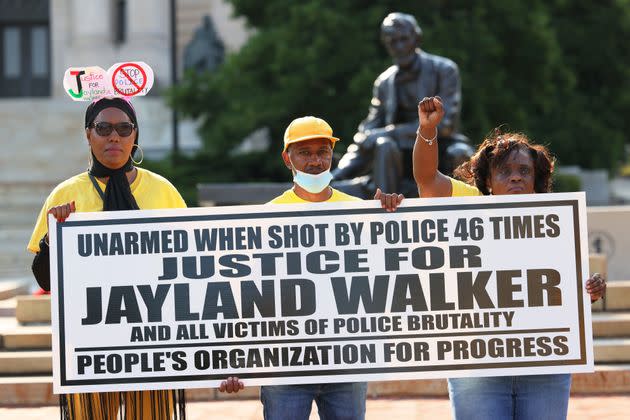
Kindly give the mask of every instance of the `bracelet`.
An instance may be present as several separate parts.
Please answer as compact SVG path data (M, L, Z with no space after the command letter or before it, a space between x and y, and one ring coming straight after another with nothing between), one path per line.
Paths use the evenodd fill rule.
M430 139L428 139L422 136L421 132L421 128L419 127L416 133L419 138L423 140L430 146L434 143L433 142L437 139L438 131L436 126L436 131L434 136Z

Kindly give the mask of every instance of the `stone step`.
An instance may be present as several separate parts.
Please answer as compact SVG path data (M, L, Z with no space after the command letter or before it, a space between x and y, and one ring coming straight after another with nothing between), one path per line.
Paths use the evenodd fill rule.
M34 218L26 224L13 221L8 225L6 223L8 216L4 210L0 209L2 216L0 219L0 279L6 278L12 275L16 275L24 276L30 273L30 267L32 262L33 256L26 248L32 232L34 222ZM25 209L20 212L25 215Z
M626 394L630 392L630 364L599 364L595 366L595 372L591 373L586 373L574 374L572 378L572 383L571 390L572 394L589 394L600 393L619 394L624 393Z
M8 299L0 300L0 317L10 317L14 318L15 316L15 311L17 303L16 298L10 298Z
M27 351L0 351L0 376L17 375L48 374L52 372L52 350L29 350Z
M26 295L29 291L29 284L28 280L24 279L17 279L13 280L6 280L0 281L0 300L9 299L15 297L19 295Z
M593 337L630 337L630 312L603 312L601 313L593 313L592 319L593 321Z
M57 184L56 182L50 183L16 182L0 182L0 209L4 210L15 208L19 208L36 209L36 213L40 210L47 196Z
M40 173L53 174L60 177L71 170L74 174L87 167L88 147L76 147L84 145L85 139L59 139L58 143L51 141L41 141L36 139L22 143L23 137L19 140L21 147L15 148L11 151L11 159L6 166L12 166L16 169L21 170L24 180L35 183L48 181L49 177L44 176ZM17 183L22 180L13 175L8 174L6 180ZM60 143L64 143L63 159L60 159L60 151L54 147L60 146ZM58 173L56 170L64 171ZM5 173L10 172L5 169Z
M0 230L15 228L20 228L29 231L29 236L35 224L39 211L39 209L28 207L12 207L10 208L0 208Z
M15 264L17 262L22 262L28 260L32 261L34 254L27 249L28 241L30 238L30 234L16 244L10 247L15 249L11 252L0 252L0 268L9 268L11 264Z
M617 311L630 310L630 280L616 280L607 282L607 289L605 302L603 304L607 311Z
M21 255L28 255L29 251L26 249L32 233L32 228L5 228L0 229L0 253L4 254Z
M10 376L0 377L0 406L35 406L54 405L58 404L58 396L52 393L52 375L30 375L28 376ZM597 365L594 373L573 374L571 390L572 394L626 394L630 392L630 365ZM446 379L432 379L430 380L386 381L370 382L368 386L368 398L422 397L437 396L443 397L448 395ZM223 399L258 399L259 387L253 386L247 387L237 394L223 394L213 389L203 388L186 390L186 401L205 401Z
M30 283L33 276L31 270L32 256L29 260L22 258L13 258L10 265L0 265L0 282L16 278L21 278L28 279L27 283Z
M1 349L8 350L46 349L51 349L52 341L52 331L50 326L19 326L7 329L3 331L0 329L0 337Z
M16 278L33 278L31 268L34 255L27 251L20 254L21 255L1 254L3 258L0 258L1 263L0 268L0 281L10 280L11 277Z
M0 253L0 270L8 270L12 269L14 264L22 264L23 262L28 260L32 262L34 256L31 252L26 249L27 244L23 244L23 251L19 253L13 254L8 254ZM30 263L29 266L30 269Z
M17 278L21 279L25 279L29 284L35 281L32 272L31 268L32 262L32 257L29 261L25 258L13 258L11 265L4 266L0 266L0 283L12 280Z
M60 402L58 395L53 394L52 383L52 375L30 375L28 376L14 376L0 377L0 389L3 389L0 393L0 406L35 406L56 405Z
M630 363L630 338L600 338L594 340L594 357L596 362L601 363Z
M51 323L51 308L50 295L42 295L40 296L19 296L16 300L16 309L15 317L20 324L41 323Z

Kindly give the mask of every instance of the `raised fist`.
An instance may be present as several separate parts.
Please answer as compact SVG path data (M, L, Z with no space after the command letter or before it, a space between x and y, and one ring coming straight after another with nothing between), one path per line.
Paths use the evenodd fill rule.
M418 105L418 112L420 127L423 128L436 128L441 121L445 113L441 99L438 95L434 97L426 97L421 100Z

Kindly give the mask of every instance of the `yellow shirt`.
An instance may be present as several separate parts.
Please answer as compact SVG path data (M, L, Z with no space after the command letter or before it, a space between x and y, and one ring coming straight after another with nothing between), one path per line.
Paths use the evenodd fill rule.
M30 251L35 253L39 252L39 242L47 231L47 213L50 208L75 201L76 212L91 212L102 211L103 201L89 178L88 173L84 172L62 182L52 191L46 200L40 212L33 232L27 247ZM140 209L186 208L186 204L180 194L170 182L162 176L141 168L137 168L137 176L130 186L131 191ZM103 192L106 188L106 185L97 180Z
M479 196L483 195L479 190L479 189L474 186L465 183L456 179L450 178L451 183L452 187L452 192L451 196L455 197L468 196Z
M301 198L295 193L293 189L289 189L279 196L268 202L267 204L285 204L308 203L312 202L305 200ZM324 202L358 201L362 201L362 199L352 196L337 190L331 187L332 193L331 197Z

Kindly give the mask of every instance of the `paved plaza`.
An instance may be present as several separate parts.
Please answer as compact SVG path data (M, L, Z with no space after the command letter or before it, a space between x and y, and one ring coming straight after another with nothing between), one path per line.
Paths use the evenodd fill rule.
M366 420L377 420L390 419L394 420L451 419L448 398L423 398L421 399L369 399L367 405L367 413ZM570 399L568 420L618 420L630 418L630 395L597 395L593 396L574 396ZM187 420L249 420L262 419L262 406L257 400L235 400L230 400L188 403ZM21 408L0 408L0 419L40 420L58 418L59 414L57 407L23 407ZM316 407L309 420L317 420Z

